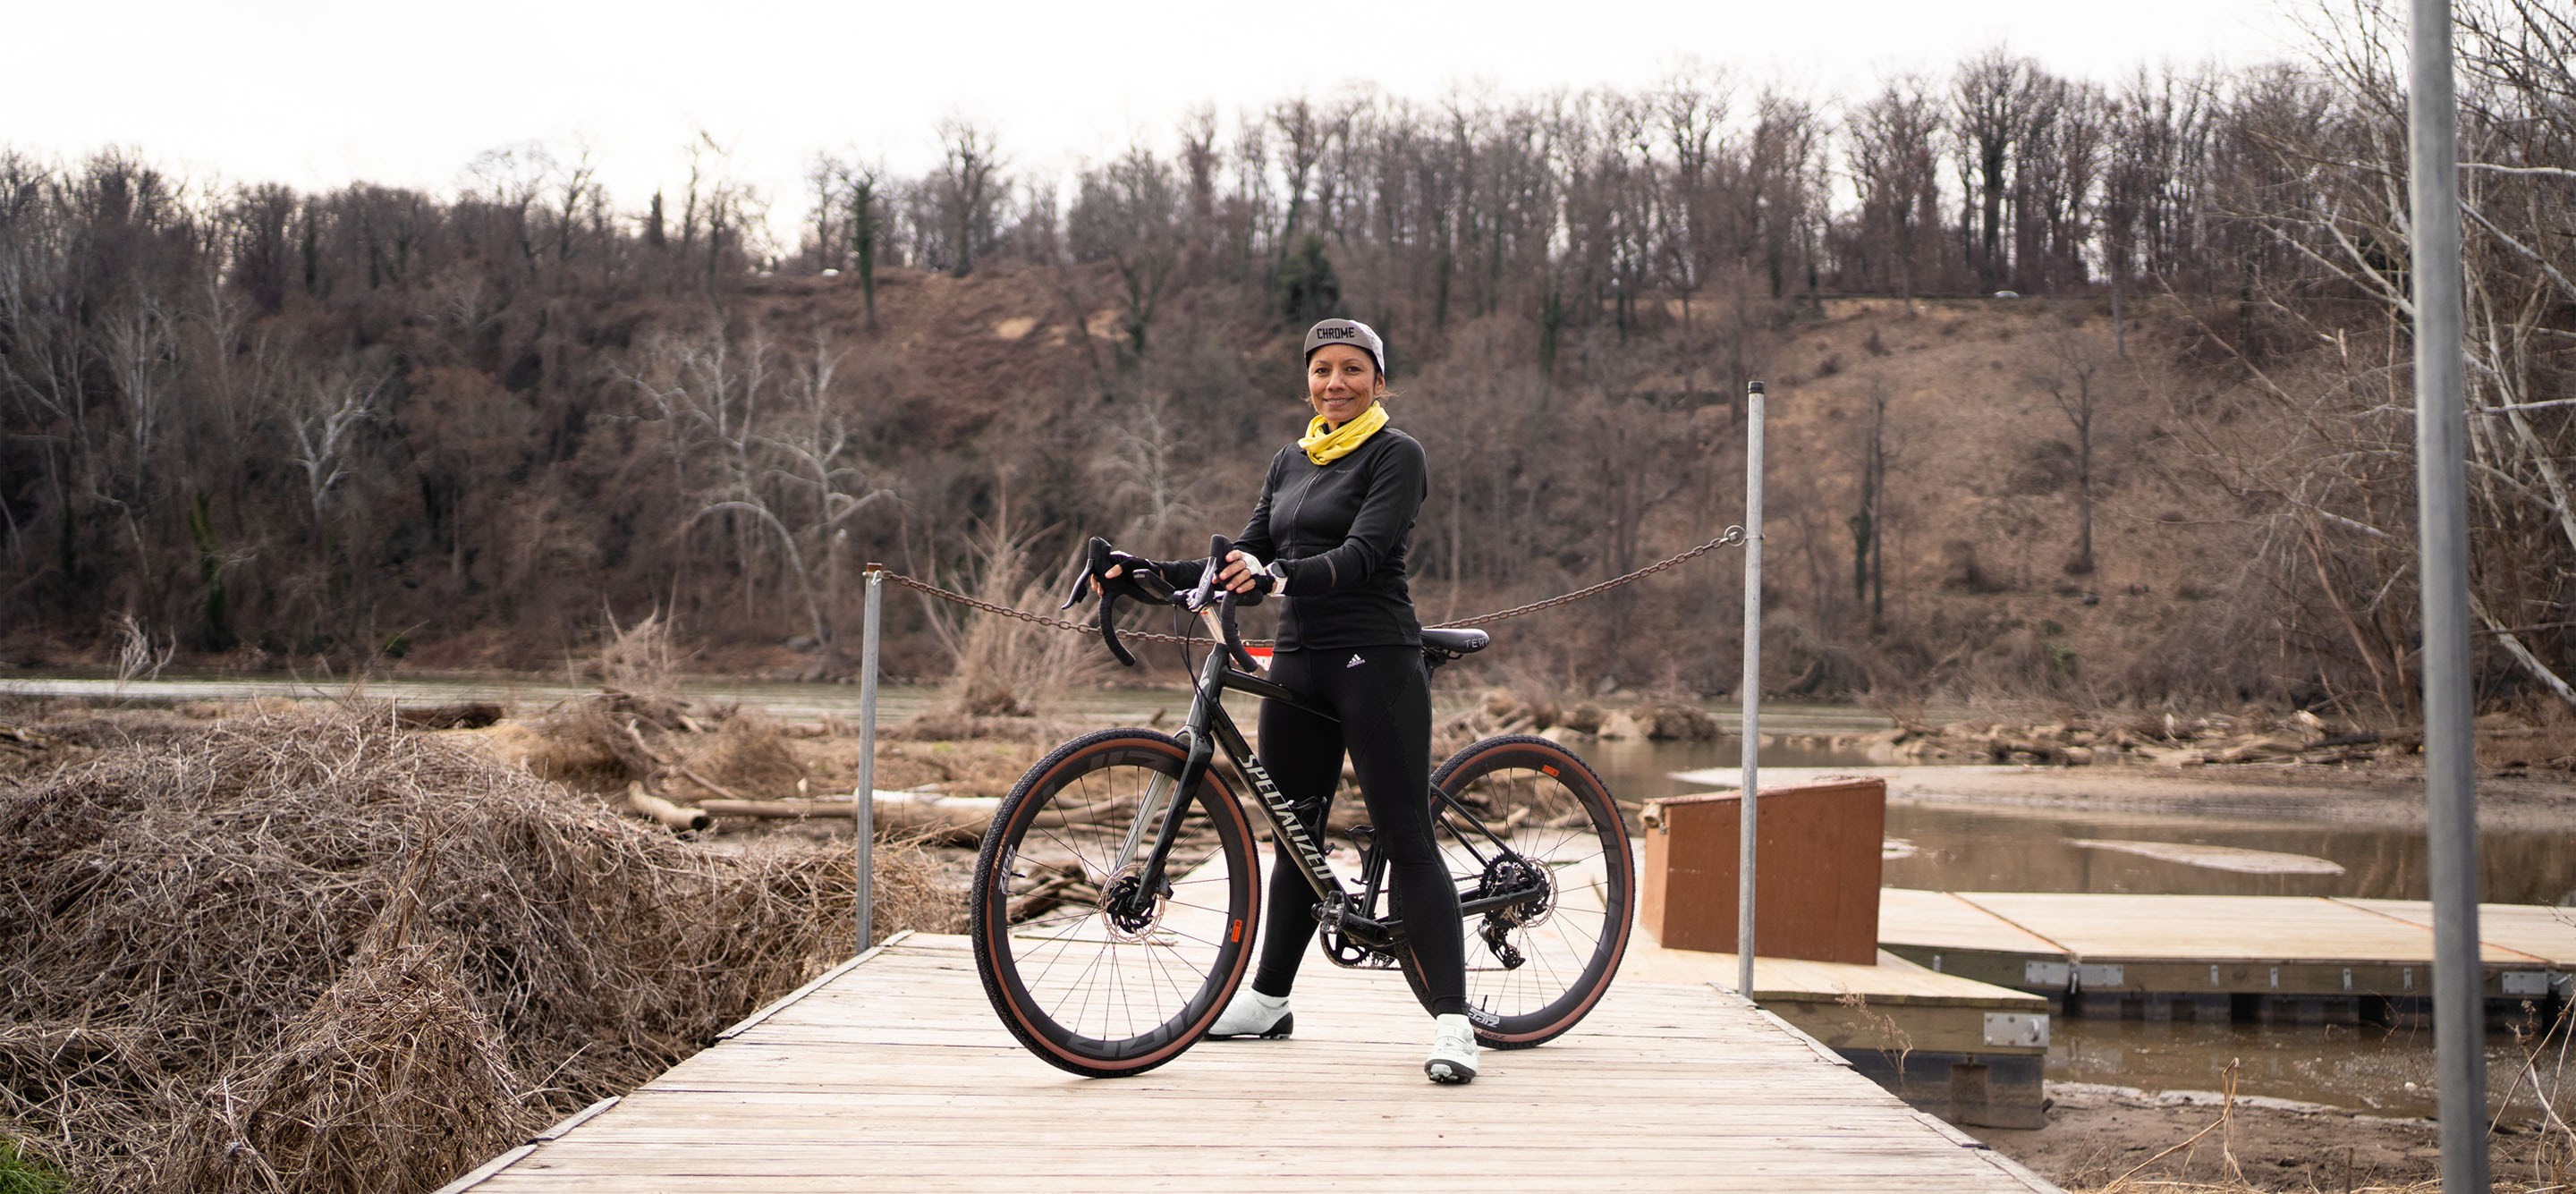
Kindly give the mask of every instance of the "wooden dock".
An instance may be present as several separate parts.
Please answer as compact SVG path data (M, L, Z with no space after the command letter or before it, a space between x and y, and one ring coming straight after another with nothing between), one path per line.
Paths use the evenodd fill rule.
M2334 1018L2423 1002L2430 994L2434 945L2430 904L2422 901L2305 897L1963 892L1945 893L1890 888L1882 891L1880 935L1884 948L1933 969L2073 1002L2097 1014L2126 1000L2153 1016L2175 1000L2219 1000L2211 1008L2245 1019L2249 1000L2305 1001L2310 1014ZM2517 905L2483 905L2480 925L2484 991L2491 1001L2563 998L2576 965L2576 911Z
M964 937L902 937L772 1006L637 1091L582 1113L447 1187L479 1194L570 1194L577 1191L1009 1190L1016 1193L1084 1181L1137 1189L1254 1190L1475 1188L1501 1191L1633 1189L2047 1191L2051 1185L1887 1093L1789 1025L1704 982L1660 982L1633 968L1574 1033L1535 1050L1483 1053L1484 1076L1467 1087L1432 1087L1418 1071L1426 1020L1399 977L1311 964L1298 989L1299 1036L1283 1042L1208 1042L1159 1070L1132 1079L1084 1080L1050 1068L1022 1050L998 1024L980 988Z

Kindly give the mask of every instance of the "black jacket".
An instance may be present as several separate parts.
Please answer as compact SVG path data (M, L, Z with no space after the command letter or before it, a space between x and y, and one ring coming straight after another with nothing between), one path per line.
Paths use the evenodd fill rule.
M1427 458L1418 441L1389 425L1370 436L1357 450L1318 467L1293 443L1275 456L1250 519L1235 546L1265 561L1281 561L1288 577L1275 636L1279 650L1320 650L1420 643L1420 626L1410 601L1406 567L1411 529L1427 493ZM1192 560L1159 565L1176 588L1195 586L1205 562Z

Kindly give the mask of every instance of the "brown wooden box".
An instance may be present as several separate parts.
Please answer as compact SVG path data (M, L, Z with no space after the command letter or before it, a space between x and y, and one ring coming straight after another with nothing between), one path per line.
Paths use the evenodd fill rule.
M1872 778L1762 791L1757 807L1758 845L1755 937L1758 955L1869 965L1876 961L1885 789L1883 780ZM1649 803L1641 909L1644 926L1667 948L1730 952L1736 949L1740 800L1736 792L1675 797Z

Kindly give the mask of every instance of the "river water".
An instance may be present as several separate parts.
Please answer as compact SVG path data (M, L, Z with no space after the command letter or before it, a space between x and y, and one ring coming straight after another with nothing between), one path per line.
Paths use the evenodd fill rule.
M1893 801L1887 811L1885 885L1951 890L2176 893L2427 898L2427 850L2421 829L2205 813L2077 811L1932 801ZM2424 1115L2433 1112L2431 1033L2421 1028L2166 1023L2058 1017L2048 1077L2164 1089L2217 1090L2234 1063L2241 1093L2326 1103L2385 1114ZM95 675L0 678L0 695L146 703L257 698L344 699L352 695L422 704L491 699L528 711L595 691L588 683L482 678L371 680L359 686L331 678L180 676L122 685ZM2497 902L2576 905L2576 825L2555 831L2489 831L2480 836L2484 899ZM1696 743L1601 741L1581 750L1628 803L1699 789L1674 774L1740 763L1738 738ZM1885 729L1885 719L1851 706L1765 705L1763 729L1794 740L1761 750L1765 767L1843 766L1882 769L1854 755L1794 744L1797 738ZM856 686L776 683L691 683L684 693L694 701L739 704L790 721L859 717ZM1175 724L1188 705L1186 689L1079 692L1050 710L1061 718L1103 724ZM937 700L936 689L889 684L880 690L880 725L897 724ZM2511 1037L2500 1030L2491 1038L2492 1090L2504 1090L2524 1062ZM2296 861L2253 869L2225 850L2258 851ZM1723 726L1737 724L1735 707L1710 705ZM1229 701L1239 720L1249 720L1252 704Z

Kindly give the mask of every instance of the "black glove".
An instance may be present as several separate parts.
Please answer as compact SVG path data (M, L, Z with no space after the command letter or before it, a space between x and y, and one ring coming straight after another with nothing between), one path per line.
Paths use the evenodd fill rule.
M1093 583L1097 583L1106 598L1126 597L1151 603L1170 604L1175 598L1173 586L1166 580L1155 562L1111 547L1106 540L1095 537L1090 541L1089 558L1082 574L1077 577L1060 608L1070 608L1089 593ZM1122 573L1114 578L1106 575L1113 566Z

